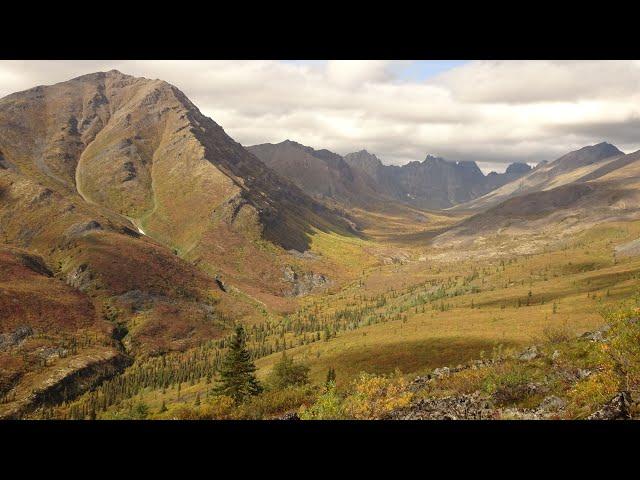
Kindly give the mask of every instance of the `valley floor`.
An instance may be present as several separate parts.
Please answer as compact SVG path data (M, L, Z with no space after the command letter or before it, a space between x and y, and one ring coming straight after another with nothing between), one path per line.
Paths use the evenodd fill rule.
M550 396L564 397L558 402L572 405L560 417L584 417L594 412L617 394L617 387L602 382L601 374L581 378L573 371L579 368L599 373L605 365L575 338L602 326L608 311L635 306L640 275L640 256L616 256L616 249L640 237L640 222L619 222L595 227L575 236L559 237L523 255L514 246L511 254L500 237L486 239L480 247L462 252L425 247L423 242L346 240L331 234L319 234L312 252L342 261L341 284L326 292L301 298L294 309L284 313L268 313L264 320L248 326L248 346L258 368L258 377L264 383L285 348L289 357L310 367L310 385L282 391L271 389L240 406L227 405L211 391L225 346L225 339L208 342L195 348L158 357L140 358L123 373L75 400L35 412L34 418L274 418L294 410L307 418L379 418L429 398L466 395L490 395L504 410L490 418L522 417L517 408L533 408ZM361 398L363 391L382 396L389 408L360 413L343 405L349 398ZM574 376L561 385L555 380L553 386L539 387L549 381L553 355L561 355L572 364L558 370ZM529 345L537 345L538 353L524 367L519 356ZM324 382L330 367L336 371L335 390L327 391ZM342 405L341 413L322 411L323 401ZM433 370L448 367L462 373L433 377ZM519 393L504 393L505 385L516 385ZM411 381L417 377L427 380L417 388ZM532 394L522 385L536 384Z

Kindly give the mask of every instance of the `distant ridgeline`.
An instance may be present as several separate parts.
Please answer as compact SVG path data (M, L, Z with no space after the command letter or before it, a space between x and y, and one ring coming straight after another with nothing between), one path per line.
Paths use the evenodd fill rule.
M493 172L485 176L474 161L454 162L428 155L423 162L414 161L402 166L385 165L374 155L364 150L342 157L327 150L317 150L289 140L276 144L265 144L252 146L247 148L267 165L311 195L357 206L369 206L376 200L392 199L420 208L436 209L447 208L469 201L520 177L532 170L527 164L515 163L509 166L504 174Z

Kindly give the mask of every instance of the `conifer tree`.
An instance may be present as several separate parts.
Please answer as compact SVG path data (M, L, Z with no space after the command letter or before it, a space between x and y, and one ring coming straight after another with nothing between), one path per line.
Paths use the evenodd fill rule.
M276 363L269 377L268 381L271 386L276 389L282 389L291 386L297 386L307 384L309 381L308 377L309 367L305 365L294 362L293 359L286 355L286 351L283 351L281 360Z
M330 367L327 374L326 383L328 385L331 383L335 383L336 378L335 369L332 367Z
M228 396L239 402L250 396L260 393L262 389L255 376L256 367L251 360L250 356L245 344L246 341L244 329L239 324L236 328L235 334L229 345L228 350L220 368L220 383L215 388L216 393Z

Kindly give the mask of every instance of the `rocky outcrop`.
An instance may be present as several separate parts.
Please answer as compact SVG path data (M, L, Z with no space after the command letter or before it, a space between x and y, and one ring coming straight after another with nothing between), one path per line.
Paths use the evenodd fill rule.
M474 161L450 161L429 154L422 162L414 161L401 166L385 165L374 155L364 150L341 156L325 149L317 150L288 140L278 144L255 145L246 148L268 166L312 196L323 199L329 198L340 203L356 206L369 206L375 201L390 199L422 208L447 208L462 202L467 202L527 173L530 168L527 164L511 164L503 175L495 173L485 176Z
M536 347L535 345L528 348L519 354L518 359L524 361L529 361L534 359L538 357L539 353L538 352L537 345Z
M14 395L15 400L1 406L0 411L0 419L15 419L22 418L40 408L59 404L64 401L73 399L107 379L119 374L132 363L132 358L116 350L108 349L88 355L83 355L65 359L64 364L58 364L42 373L44 378L37 382L37 387L30 392L18 386Z
M301 420L297 412L293 411L295 412L289 412L285 414L278 418L276 419L280 420L295 421Z
M315 290L328 286L332 282L325 275L313 272L308 272L298 273L290 266L284 266L283 276L284 280L292 285L291 290L286 294L289 296L303 296L308 294Z
M443 398L425 399L420 400L409 407L397 410L391 413L387 418L393 420L485 420L498 418L497 412L489 398L481 396L477 391L475 394L451 396Z
M23 341L34 333L32 328L28 325L24 325L19 327L12 332L3 334L0 334L0 351L7 350L14 347L19 345Z
M508 167L506 172L500 174L493 172L485 176L475 162L469 161L454 162L428 154L423 162L414 161L401 166L385 165L375 156L364 150L346 155L344 159L352 168L361 170L374 180L379 191L402 202L424 208L447 208L457 204L471 200L520 177L529 172L530 168L527 164L513 164Z
M630 408L630 396L628 392L619 392L608 402L600 409L586 418L589 420L614 420L631 419Z

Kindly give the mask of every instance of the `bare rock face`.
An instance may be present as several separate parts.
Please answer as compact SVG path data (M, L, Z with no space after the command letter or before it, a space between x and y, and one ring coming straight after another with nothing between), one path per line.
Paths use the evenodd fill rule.
M28 325L24 325L17 328L13 331L5 334L0 334L0 351L9 349L18 345L23 341L34 333L33 329Z
M343 157L327 150L317 150L288 140L278 144L265 144L246 147L268 166L298 186L308 194L320 199L328 198L342 204L356 206L366 206L378 202L391 199L407 204L425 208L445 208L477 197L527 173L529 168L527 164L512 164L504 174L492 173L486 177L474 162L463 161L457 162L429 155L422 162L414 161L402 166L385 165L374 155L364 150L348 154Z
M291 296L303 296L308 294L317 289L328 286L331 282L325 275L313 272L298 273L290 266L285 266L283 272L283 279L287 282L293 285L288 295Z

